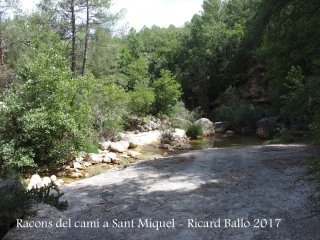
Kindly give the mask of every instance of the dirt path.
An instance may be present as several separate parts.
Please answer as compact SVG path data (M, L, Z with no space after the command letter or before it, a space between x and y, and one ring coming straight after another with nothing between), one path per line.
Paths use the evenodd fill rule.
M37 216L24 219L21 225L33 224L29 221L40 221L48 226L36 228L19 227L11 230L4 239L134 239L181 239L185 240L202 239L293 239L320 239L320 206L313 199L315 188L310 182L296 180L303 175L307 157L314 154L313 150L305 146L292 145L288 146L275 145L256 147L212 149L197 151L168 158L138 163L122 170L112 170L100 175L64 186L63 191L70 205L69 209L62 213L48 207L40 209ZM65 220L65 227L60 227Z

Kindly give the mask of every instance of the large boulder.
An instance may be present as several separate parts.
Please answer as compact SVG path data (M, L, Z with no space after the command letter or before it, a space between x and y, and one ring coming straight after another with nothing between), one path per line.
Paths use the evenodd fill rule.
M110 147L112 151L119 152L121 153L127 151L130 145L129 142L125 141L121 141L117 142L112 142Z
M277 117L265 117L258 121L257 126L257 130L256 132L259 137L264 139L268 139L272 138L276 131L276 126L278 119Z
M10 225L16 222L16 219L20 219L23 215L25 211L25 206L23 200L21 198L24 192L24 189L22 185L18 180L7 179L0 181L0 236L8 231Z
M194 123L197 124L201 124L203 127L203 131L205 136L207 136L214 135L215 133L214 123L209 120L210 119L204 118L202 118L198 120Z

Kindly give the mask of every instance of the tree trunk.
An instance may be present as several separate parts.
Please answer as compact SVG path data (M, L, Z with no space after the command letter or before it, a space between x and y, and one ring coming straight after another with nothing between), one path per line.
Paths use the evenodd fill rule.
M75 0L71 0L71 16L72 34L72 44L71 61L71 65L72 77L75 78L76 76L76 26L75 9Z
M86 71L87 60L88 50L89 34L89 4L89 0L86 0L86 27L84 49L84 53L82 69L82 76L84 76Z

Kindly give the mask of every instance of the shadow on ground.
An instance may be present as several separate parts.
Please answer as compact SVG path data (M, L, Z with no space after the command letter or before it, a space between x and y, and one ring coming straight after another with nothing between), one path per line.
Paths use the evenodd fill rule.
M48 207L40 206L38 215L32 218L24 219L24 221L51 221L53 226L45 228L15 228L8 233L5 239L187 239L313 239L318 239L320 232L318 225L320 221L319 206L312 197L315 190L314 184L300 179L304 173L307 157L317 154L315 150L306 146L294 145L276 145L268 146L237 148L211 149L192 152L168 158L149 161L132 165L122 170L111 170L101 175L86 179L64 186L63 191L70 205L69 209L62 213ZM156 228L157 221L174 221L174 228ZM221 222L219 227L197 227L196 221L202 226L207 221ZM56 228L56 223L61 220L71 221L71 227ZM147 219L155 224L151 227L139 227L139 218L143 222ZM251 225L247 227L240 225L241 221L248 221ZM82 228L74 227L77 223L91 226ZM227 222L235 223L232 228ZM108 221L108 227L102 226Z

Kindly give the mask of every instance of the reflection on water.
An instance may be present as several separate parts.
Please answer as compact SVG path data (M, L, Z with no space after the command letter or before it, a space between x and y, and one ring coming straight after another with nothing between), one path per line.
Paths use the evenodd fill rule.
M217 147L218 148L226 147L230 147L260 145L264 144L263 140L256 137L250 136L243 136L225 137L220 134L216 134L215 136L193 140L190 142L194 149L194 150L198 150ZM159 148L159 142L155 142L148 145L141 146L135 149L135 150L143 154L143 159L148 159L165 155L173 155L188 152L193 150L177 150L174 152L169 152L165 149Z

